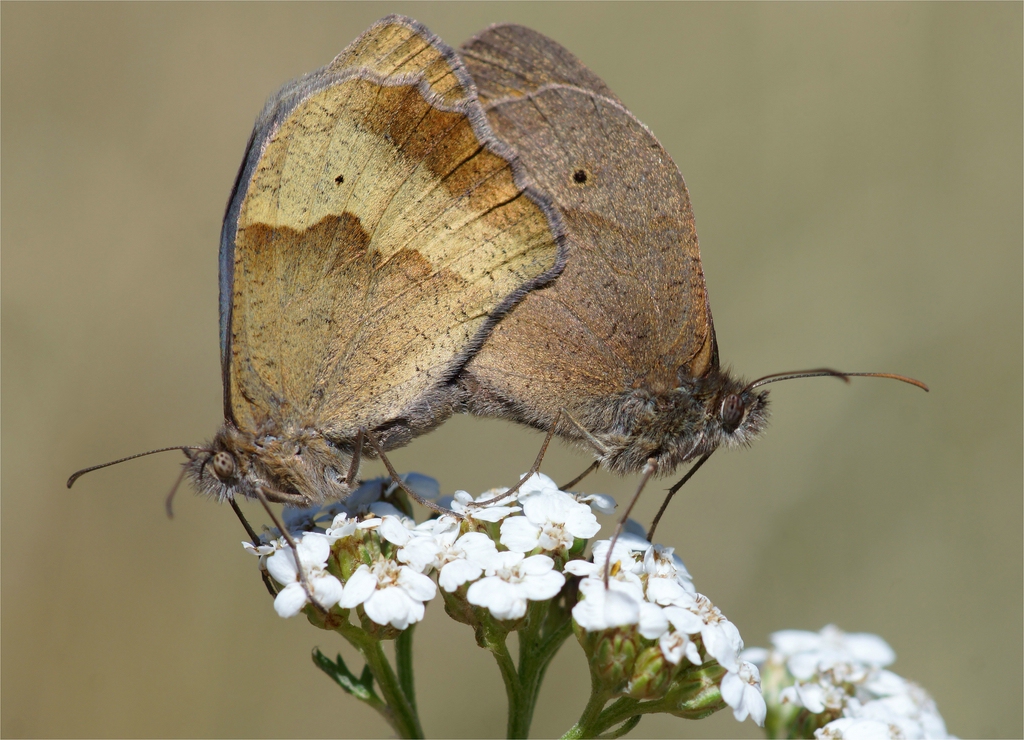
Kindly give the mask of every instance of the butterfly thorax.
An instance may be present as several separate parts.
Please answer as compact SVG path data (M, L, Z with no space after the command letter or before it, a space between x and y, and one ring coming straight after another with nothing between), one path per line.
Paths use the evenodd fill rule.
M734 379L721 370L713 369L702 378L688 379L674 389L658 390L642 386L593 403L581 410L578 419L605 448L597 455L603 467L622 474L641 472L649 459L655 460L657 474L669 474L682 464L693 460L724 445L731 447L750 444L767 425L767 392L745 390L745 382Z
M242 497L256 499L259 488L270 501L301 506L309 506L346 497L352 488L344 481L351 461L351 454L331 444L320 431L310 425L288 424L265 419L254 431L239 429L227 421L209 445L185 463L186 472L197 492L221 500Z

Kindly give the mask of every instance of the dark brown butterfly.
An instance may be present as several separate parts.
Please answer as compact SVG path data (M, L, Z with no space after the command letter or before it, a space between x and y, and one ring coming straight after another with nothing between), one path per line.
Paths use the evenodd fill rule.
M875 375L824 370L769 376L751 383L734 377L721 367L688 192L680 172L653 134L623 106L603 82L561 45L523 26L499 25L485 30L460 48L495 134L517 152L529 176L553 201L564 222L569 249L565 271L550 285L532 292L500 322L460 376L467 410L476 415L501 417L556 434L593 450L599 465L618 473L666 474L685 462L698 461L691 474L720 446L748 445L765 428L768 416L767 393L758 386L784 378L817 375ZM883 374L920 385L911 379Z

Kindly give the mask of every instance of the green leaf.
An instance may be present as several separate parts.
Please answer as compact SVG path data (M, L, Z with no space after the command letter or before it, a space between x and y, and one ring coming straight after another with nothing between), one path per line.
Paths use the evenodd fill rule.
M363 701L376 701L378 698L373 688L373 677L368 665L364 667L362 674L358 679L347 667L339 653L337 660L333 661L323 654L318 648L314 648L312 656L315 665L329 676L346 692Z

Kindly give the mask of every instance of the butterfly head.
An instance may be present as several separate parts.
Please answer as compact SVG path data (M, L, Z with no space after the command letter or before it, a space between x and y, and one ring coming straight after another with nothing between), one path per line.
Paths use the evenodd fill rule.
M706 429L709 438L719 440L712 447L727 446L748 445L767 427L768 407L767 391L760 391L748 388L740 381L724 376L725 382L720 392L712 397L706 409Z
M674 387L659 389L642 386L596 404L584 416L583 424L595 431L594 436L605 448L599 456L604 466L622 474L639 473L652 458L659 474L669 474L678 467L722 446L747 445L764 430L767 424L767 392L747 388L744 381L734 379L725 372L716 370L700 378L685 378Z
M313 430L284 428L268 423L261 424L255 432L240 429L226 422L212 442L203 449L191 455L185 466L187 475L196 491L221 501L242 498L256 499L260 490L269 501L298 506L310 506L332 500L342 500L352 490L339 471L345 471L349 462L343 452L330 445L324 437Z

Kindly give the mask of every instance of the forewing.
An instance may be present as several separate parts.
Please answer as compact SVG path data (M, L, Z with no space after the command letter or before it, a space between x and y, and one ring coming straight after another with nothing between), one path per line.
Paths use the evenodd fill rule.
M257 123L229 208L222 241L222 303L226 415L246 429L264 417L297 418L339 438L351 437L360 426L374 427L411 414L430 414L432 394L467 361L493 323L529 290L556 275L563 265L559 221L545 199L525 186L509 148L494 140L459 57L423 27L406 18L390 17L374 25L328 66L287 86L269 102Z
M516 24L497 24L486 29L462 45L459 50L476 85L481 102L485 105L502 98L523 96L549 84L562 84L583 88L618 102L617 98L600 77L587 68L575 55L553 40L531 29Z
M591 399L642 386L665 389L677 386L680 374L701 375L711 364L714 342L692 211L684 181L674 163L647 128L618 103L581 88L554 85L520 98L501 101L488 108L488 117L496 134L516 149L526 170L563 216L568 242L567 267L553 285L531 294L500 323L466 371L507 398L532 407L527 415L535 419L555 413L561 406L576 407Z

